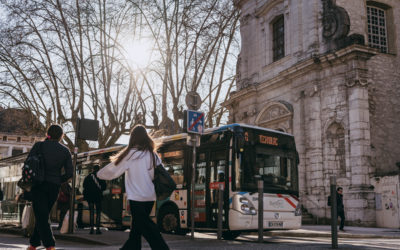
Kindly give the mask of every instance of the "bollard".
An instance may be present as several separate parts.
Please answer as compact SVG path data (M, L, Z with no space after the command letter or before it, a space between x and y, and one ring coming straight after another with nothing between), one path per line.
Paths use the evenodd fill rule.
M193 149L193 156L192 175L192 188L191 192L192 196L191 205L191 237L192 241L194 239L195 217L194 212L195 214L195 184L196 166L196 143L197 139L196 136L194 136L192 137Z
M331 176L330 179L330 187L331 207L331 229L332 243L332 247L333 249L337 249L338 248L338 244L337 225L337 217L338 219L337 212L337 204L336 185L336 176Z
M263 192L264 186L264 181L262 180L258 180L258 242L262 243L263 241L263 233L264 229L263 222L263 202L264 190Z
M217 229L218 227L217 236L218 240L221 240L222 238L222 220L223 212L222 214L223 208L223 198L224 186L221 182L219 185L218 194L218 212Z

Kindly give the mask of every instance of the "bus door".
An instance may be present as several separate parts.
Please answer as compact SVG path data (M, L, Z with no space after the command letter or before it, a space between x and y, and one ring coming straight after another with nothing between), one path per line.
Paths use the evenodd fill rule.
M194 219L196 227L205 227L207 224L207 208L206 204L207 184L206 182L207 178L207 153L203 151L199 151L197 154L196 166L195 181L195 191L194 200L195 204L194 211Z
M228 192L227 188L225 188L226 179L228 175L226 171L227 162L226 161L226 149L221 149L217 150L213 150L210 154L210 158L209 163L210 165L209 178L206 179L209 180L209 190L208 188L209 196L209 204L206 206L210 208L208 213L210 218L209 222L209 226L213 228L217 227L218 215L218 191L220 183L224 186L224 192ZM225 214L223 210L223 215ZM224 222L224 215L223 220Z
M124 191L125 193L124 186L124 176L121 176L113 180L107 182L107 188L104 193L102 205L103 207L102 209L105 214L116 223L117 227L118 226L122 225L122 215L123 207Z

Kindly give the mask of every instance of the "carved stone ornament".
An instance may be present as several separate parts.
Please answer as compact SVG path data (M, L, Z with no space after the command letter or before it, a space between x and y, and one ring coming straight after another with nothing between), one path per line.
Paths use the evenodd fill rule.
M288 110L287 110L282 107L277 105L273 105L265 111L264 112L262 116L261 116L259 120L262 122L264 122L274 120L283 116L289 114Z
M334 40L346 37L349 32L350 28L350 20L346 10L341 7L336 6L332 0L322 0L323 4L323 16L322 20L323 26L323 37L327 39L332 39Z
M346 81L345 84L347 87L362 86L360 87L366 86L370 83L370 79L369 81L368 76L366 70L355 70L354 73L350 74L350 76L348 76Z

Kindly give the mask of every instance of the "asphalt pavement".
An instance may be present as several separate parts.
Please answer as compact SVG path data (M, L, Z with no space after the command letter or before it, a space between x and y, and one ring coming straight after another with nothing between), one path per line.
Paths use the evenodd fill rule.
M244 233L238 239L234 241L217 240L216 233L196 233L193 241L189 233L185 236L167 234L163 234L163 236L172 249L203 249L207 248L214 249L267 249L265 244L272 243L271 239L283 238L287 240L292 238L297 239L311 240L319 239L329 244L331 234L329 225L304 225L301 229L295 230L280 230L268 231L264 233L264 243L257 243L257 233ZM54 230L54 234L57 240L72 242L76 242L76 244L86 244L94 246L115 248L116 249L126 241L129 235L129 231L122 231L102 229L102 235L90 234L88 229L77 229L74 234L60 234L58 230ZM339 231L338 234L339 239L353 240L362 239L374 239L390 241L391 240L400 240L400 229L378 228L354 227L346 227L344 232ZM0 228L0 233L8 233L21 235L21 229L15 226L3 225ZM143 239L143 247L148 249L148 244Z

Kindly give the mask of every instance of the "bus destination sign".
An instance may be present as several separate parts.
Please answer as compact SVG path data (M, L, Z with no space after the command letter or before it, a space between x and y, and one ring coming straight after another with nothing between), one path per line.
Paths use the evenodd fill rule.
M259 135L259 137L260 143L265 144L271 145L274 146L278 146L278 138L276 137L267 136L263 135Z

